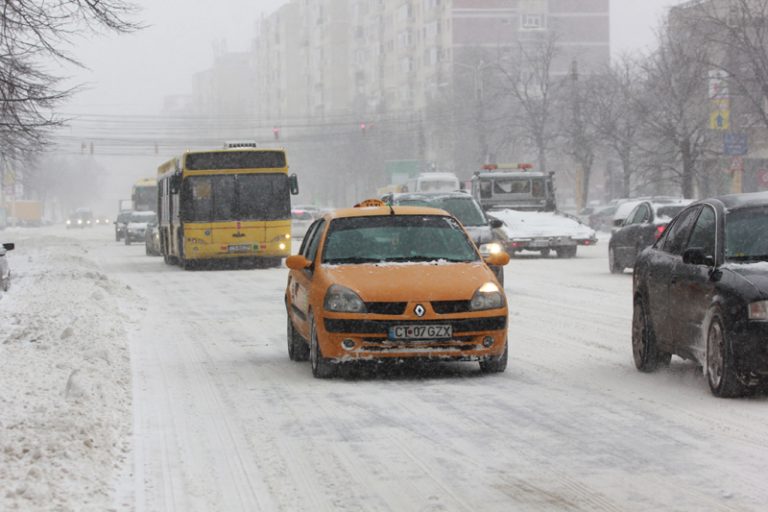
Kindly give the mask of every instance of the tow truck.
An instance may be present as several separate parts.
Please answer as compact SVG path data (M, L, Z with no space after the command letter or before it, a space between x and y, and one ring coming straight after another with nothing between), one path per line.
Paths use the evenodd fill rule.
M531 251L538 252L543 256L548 256L553 251L561 258L575 258L579 245L593 245L597 243L596 233L577 218L557 211L553 172L546 173L533 171L533 165L526 163L518 164L487 164L471 178L471 186L472 194L488 215L501 221L504 225L496 231L510 257L521 251Z

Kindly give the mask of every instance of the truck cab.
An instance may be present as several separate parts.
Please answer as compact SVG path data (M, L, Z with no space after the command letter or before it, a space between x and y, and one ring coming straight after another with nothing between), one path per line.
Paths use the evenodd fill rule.
M491 164L483 167L481 171L476 172L471 180L472 194L484 210L507 208L526 211L556 211L556 206L555 192L553 180L553 173L545 173L532 171L532 164L517 164L513 166L501 164Z

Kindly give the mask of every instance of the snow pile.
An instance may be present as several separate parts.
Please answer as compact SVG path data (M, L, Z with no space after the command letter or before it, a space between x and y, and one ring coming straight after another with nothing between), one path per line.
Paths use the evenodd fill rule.
M596 236L595 231L587 226L574 219L557 212L520 211L508 209L504 210L495 210L488 213L506 224L503 229L509 238L568 236L577 239L589 239Z
M0 510L107 509L111 504L114 483L129 450L131 384L129 356L123 321L117 310L117 301L130 298L133 293L102 274L83 248L70 240L50 237L32 242L17 241L17 250L9 257L14 279L10 292L0 295Z

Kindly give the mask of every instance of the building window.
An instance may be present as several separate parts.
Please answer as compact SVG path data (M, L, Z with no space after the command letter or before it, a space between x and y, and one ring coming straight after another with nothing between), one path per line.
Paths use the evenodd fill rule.
M546 17L542 14L521 14L521 30L542 30L546 28Z

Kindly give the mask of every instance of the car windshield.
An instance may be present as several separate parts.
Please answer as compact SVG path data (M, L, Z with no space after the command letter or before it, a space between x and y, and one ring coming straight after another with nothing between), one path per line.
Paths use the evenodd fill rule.
M658 206L656 210L656 214L657 218L662 219L666 219L668 220L673 218L684 209L686 208L686 205L667 205L663 206Z
M156 222L156 214L153 212L136 212L131 214L129 222L142 223Z
M470 197L457 197L421 198L417 197L415 198L408 198L396 201L397 204L403 206L423 206L437 208L445 210L456 218L465 226L483 226L489 224L476 202Z
M352 264L382 262L423 262L443 260L453 262L471 262L479 259L475 248L455 220L448 217L433 215L389 215L385 216L344 218L332 220L327 237L322 262L329 264Z
M768 207L756 207L735 210L728 213L726 217L725 238L725 256L727 260L736 261L768 261L768 237L755 235L768 232Z
M182 193L186 206L182 213L184 220L194 222L207 222L241 220L278 220L290 218L289 197L289 178L284 174L270 173L268 174L252 174L205 176L187 178L184 182Z

